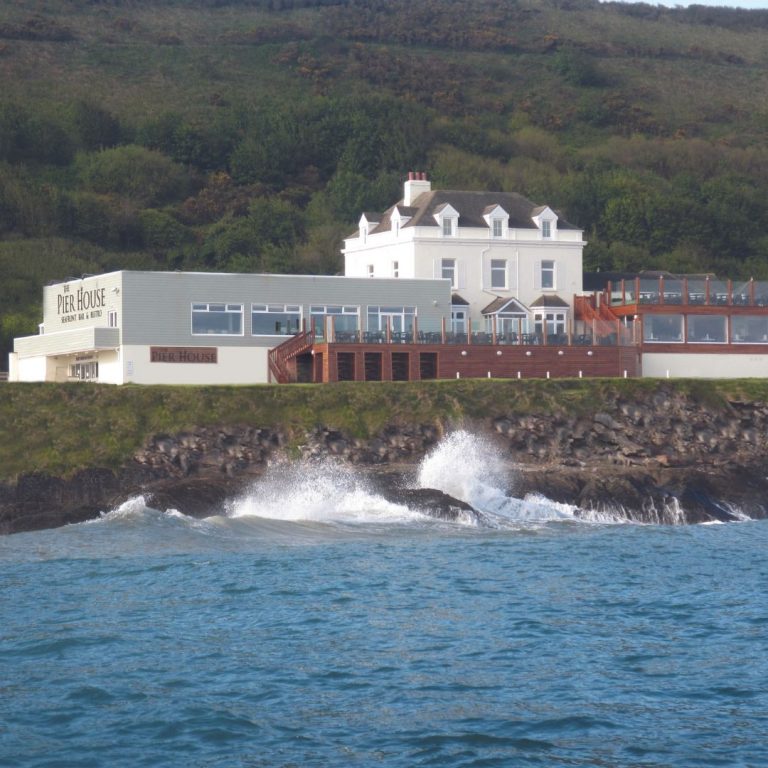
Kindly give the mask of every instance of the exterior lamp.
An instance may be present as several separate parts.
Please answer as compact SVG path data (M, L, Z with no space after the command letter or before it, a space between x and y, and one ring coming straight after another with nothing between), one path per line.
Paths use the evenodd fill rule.
M531 356L532 354L533 353L529 350L527 350L525 354L527 355L525 356Z
M460 355L464 357L467 356L467 352L466 350L462 350Z

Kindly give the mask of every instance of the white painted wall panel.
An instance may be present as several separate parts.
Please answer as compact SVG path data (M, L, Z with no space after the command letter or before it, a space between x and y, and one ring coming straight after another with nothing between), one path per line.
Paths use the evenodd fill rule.
M723 354L643 353L642 358L642 377L677 378L768 378L768 355Z

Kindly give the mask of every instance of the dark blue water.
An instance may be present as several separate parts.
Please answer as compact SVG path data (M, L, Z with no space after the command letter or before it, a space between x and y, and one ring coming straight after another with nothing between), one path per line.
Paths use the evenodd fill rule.
M223 516L202 521L148 510L138 501L94 523L0 539L0 766L768 766L768 522L683 527L577 522L554 506L549 516L517 513L496 528L438 522L372 498L336 477L340 495L322 502L286 492L283 519L253 515L253 498Z

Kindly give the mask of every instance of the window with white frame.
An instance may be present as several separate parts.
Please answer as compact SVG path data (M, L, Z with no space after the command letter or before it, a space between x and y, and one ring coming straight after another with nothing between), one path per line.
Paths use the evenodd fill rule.
M399 278L399 261L393 261L392 264L392 276L395 278Z
M468 313L466 307L451 307L451 332L455 334L465 334L467 331L467 319Z
M118 326L118 314L116 310L109 310L108 313L108 327L115 328Z
M443 258L441 261L441 277L444 279L450 279L452 288L458 288L457 279L457 268L456 259L450 258Z
M374 277L374 265L372 264L368 264L367 267L367 275L370 279Z
M359 328L359 306L327 305L310 305L310 316L317 336L325 337L327 323L326 318L331 318L335 333L355 333Z
M279 304L252 304L251 332L253 336L264 335L291 335L297 333L301 330L301 305Z
M543 220L541 223L541 230L542 238L551 238L551 222L548 220Z
M541 289L554 289L556 284L556 272L555 274L556 265L554 260L542 260L541 265L540 279Z
M243 334L243 304L218 303L192 303L192 335L229 335L238 336Z
M549 309L545 311L539 311L534 313L534 329L536 333L544 333L548 336L556 335L561 336L565 334L566 328L567 313L564 311L559 311Z
M499 238L503 236L503 220L495 217L492 221L492 234L494 238Z
M368 306L367 315L368 332L386 331L388 324L391 331L396 333L412 331L416 314L416 308L404 306Z
M454 219L451 217L444 217L442 221L442 232L443 236L452 236L454 233Z
M507 261L504 259L492 259L490 263L491 284L491 288L503 290L507 288Z

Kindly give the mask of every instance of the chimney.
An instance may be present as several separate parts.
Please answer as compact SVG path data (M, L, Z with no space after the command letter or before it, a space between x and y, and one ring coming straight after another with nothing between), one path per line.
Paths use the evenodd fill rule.
M417 199L420 195L431 191L431 182L428 181L426 172L416 172L412 171L408 173L408 179L404 185L403 205L407 206L411 206Z

